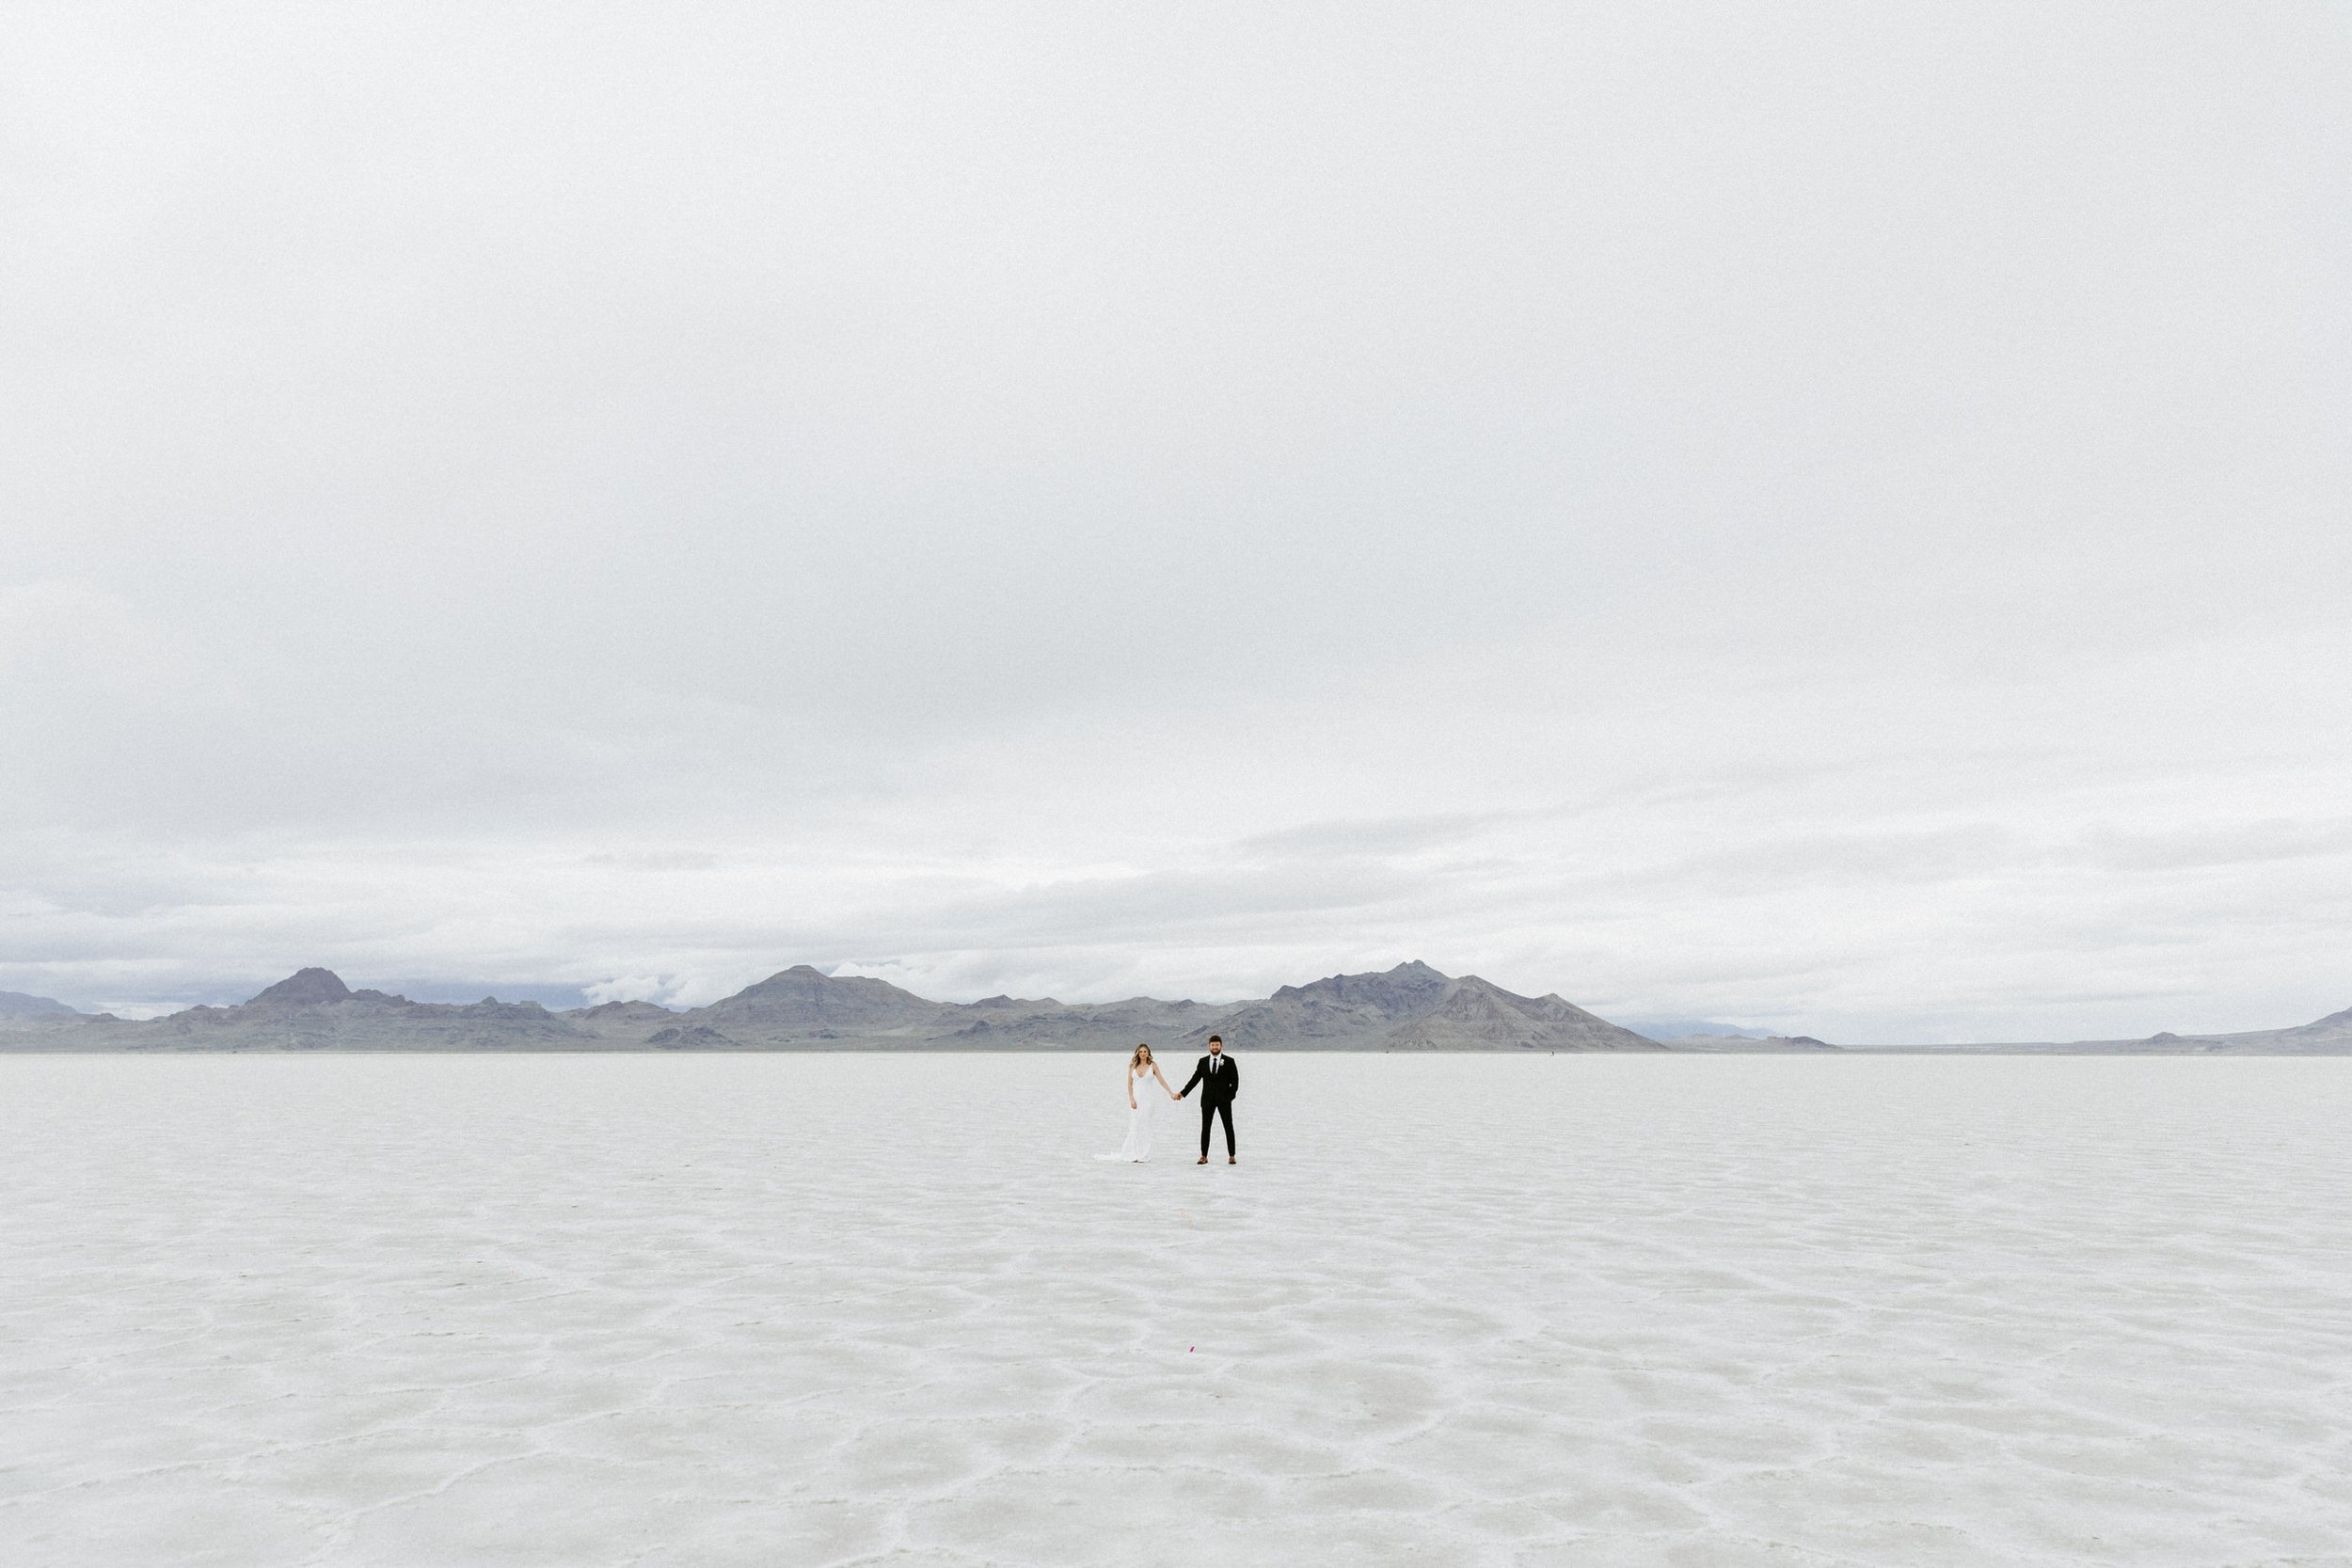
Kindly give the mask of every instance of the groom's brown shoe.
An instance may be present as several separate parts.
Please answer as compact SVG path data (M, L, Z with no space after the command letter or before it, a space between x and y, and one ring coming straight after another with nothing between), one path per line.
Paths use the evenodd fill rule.
M1234 1157L1229 1156L1229 1164L1237 1164L1237 1160Z
M1208 1157L1204 1154L1199 1160L1197 1164L1204 1164L1208 1163Z

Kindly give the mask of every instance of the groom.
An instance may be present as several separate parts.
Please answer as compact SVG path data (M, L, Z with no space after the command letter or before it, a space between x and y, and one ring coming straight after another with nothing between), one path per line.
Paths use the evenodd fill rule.
M1201 1058L1179 1098L1187 1098L1196 1085L1203 1087L1200 1164L1208 1163L1213 1117L1221 1117L1230 1164L1237 1164L1231 1104L1238 1093L1239 1070L1233 1059L1224 1054L1221 1036L1212 1035L1207 1043L1209 1053Z

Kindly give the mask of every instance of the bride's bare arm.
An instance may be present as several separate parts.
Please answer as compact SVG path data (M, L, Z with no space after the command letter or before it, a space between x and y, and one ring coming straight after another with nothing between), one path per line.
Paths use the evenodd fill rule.
M1168 1092L1171 1100L1180 1099L1169 1085L1154 1061L1152 1065L1152 1074L1164 1091Z

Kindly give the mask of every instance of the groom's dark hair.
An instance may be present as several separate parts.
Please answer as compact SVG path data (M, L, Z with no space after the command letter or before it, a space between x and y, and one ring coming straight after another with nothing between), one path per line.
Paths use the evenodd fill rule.
M1209 1043L1223 1043L1221 1036L1213 1034L1209 1038Z

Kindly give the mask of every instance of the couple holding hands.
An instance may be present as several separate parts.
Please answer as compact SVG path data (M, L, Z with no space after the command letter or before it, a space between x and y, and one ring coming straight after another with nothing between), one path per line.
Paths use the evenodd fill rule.
M1213 1034L1193 1075L1181 1092L1169 1088L1148 1044L1139 1044L1130 1057L1125 1073L1125 1090L1131 1112L1125 1144L1118 1153L1097 1156L1105 1161L1124 1160L1138 1164L1147 1159L1152 1140L1152 1098L1150 1092L1153 1085L1172 1101L1188 1097L1197 1085L1202 1088L1200 1164L1207 1164L1213 1120L1221 1117L1229 1164L1237 1164L1231 1106L1238 1092L1238 1067L1224 1052L1221 1037Z

